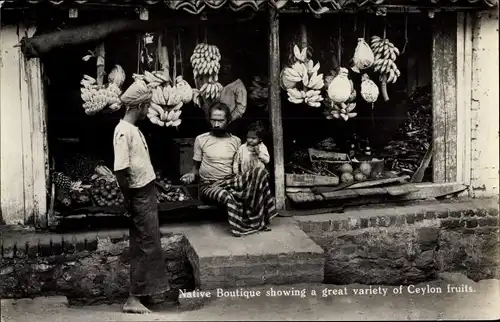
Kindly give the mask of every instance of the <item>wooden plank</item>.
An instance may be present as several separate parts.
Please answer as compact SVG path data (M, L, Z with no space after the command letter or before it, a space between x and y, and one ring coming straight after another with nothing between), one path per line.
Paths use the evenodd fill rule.
M24 202L24 224L34 223L33 213L34 215L34 186L33 175L32 142L32 117L30 97L29 78L29 71L27 70L26 59L21 55L18 63L20 68L20 76L19 80L20 86L21 114L22 122L22 135L23 167ZM19 32L21 36L27 30L20 26Z
M22 129L22 108L20 86L20 66L19 64L21 56L20 48L14 46L19 43L18 27L14 25L4 25L0 27L0 55L1 60L0 67L0 147L0 203L2 218L6 224L24 224L24 179Z
M308 187L286 187L286 193L290 193L305 192L312 192L312 189Z
M373 188L368 188L358 189L352 190L358 194L358 196L364 196L379 195L383 195L387 194L387 192L386 188L380 188L377 187Z
M339 185L339 178L337 177L324 176L307 174L285 174L285 185L288 187L304 187L327 186L335 186Z
M407 176L403 176L401 177L393 178L389 178L376 180L372 180L361 182L356 183L348 187L347 189L356 189L372 187L389 184L398 183L404 183L411 177Z
M29 73L30 103L30 108L32 115L32 125L31 129L32 141L32 158L33 174L34 202L33 213L35 226L39 228L43 228L47 227L47 194L48 172L48 157L47 126L46 122L47 114L47 105L42 77L41 73L42 69L39 58L32 58L27 63L27 69Z
M457 144L457 182L470 186L471 176L471 97L472 75L472 20L470 14L466 13L457 13L457 87L456 91L457 95L457 131L458 135Z
M420 189L414 186L407 184L404 185L391 187L386 187L384 188L390 196L399 196L414 192L418 192Z
M355 198L359 196L354 190L340 190L338 191L329 192L323 193L321 194L325 200L339 200Z
M104 42L100 44L99 44L96 50L97 58L97 64L96 62L97 68L96 76L97 78L97 84L99 85L103 85L104 81L105 69L105 46Z
M457 99L456 94L457 78L456 80L457 34L456 30L457 22L455 13L440 13L439 19L434 19L432 46L432 85L433 107L433 147L434 151L433 160L433 181L437 183L442 182L452 182L456 181L457 175L457 131L456 127L457 117Z
M418 191L414 191L404 195L396 197L396 200L421 200L437 198L452 194L458 193L467 189L468 186L458 183L426 184L420 183L422 184L408 184L408 188L412 188L418 189Z
M275 188L276 206L278 210L285 209L285 183L284 160L283 134L280 87L279 81L280 71L280 56L279 33L279 15L277 9L270 5L269 10L269 79L270 83L269 94L269 109L273 141L274 163L274 174Z
M321 201L324 199L321 195L316 195L313 193L304 192L300 192L298 193L287 193L287 197L295 203L303 203Z

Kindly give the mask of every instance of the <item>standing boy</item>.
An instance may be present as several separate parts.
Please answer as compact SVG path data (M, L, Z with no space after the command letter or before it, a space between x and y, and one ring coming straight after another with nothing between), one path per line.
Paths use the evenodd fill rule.
M131 222L129 244L130 242L130 282L131 286L129 298L123 307L123 311L129 313L150 313L149 309L145 307L141 300L165 295L170 289L170 285L161 246L158 213L156 195L156 189L154 184L155 174L150 158L147 144L143 135L136 125L137 121L145 119L147 112L147 104L136 106L128 106L124 117L115 128L113 143L115 156L114 169L118 183L124 196L125 206L130 216Z

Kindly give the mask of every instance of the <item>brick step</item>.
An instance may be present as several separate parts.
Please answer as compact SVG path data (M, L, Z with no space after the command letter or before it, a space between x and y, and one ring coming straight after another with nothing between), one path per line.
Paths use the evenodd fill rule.
M324 276L323 277L324 260L323 256L312 259L310 255L304 254L304 259L298 261L294 258L295 263L281 263L276 257L276 262L265 264L256 264L259 258L249 261L248 266L205 266L201 263L201 267L204 267L201 276L201 280L204 281L203 287L208 289L220 287L220 288L243 287L271 284L277 285L303 283L319 283L323 282Z
M206 290L220 288L245 287L269 284L321 283L324 278L324 251L316 244L291 220L283 218L275 221L271 231L239 238L234 237L228 233L227 224L206 224L196 227L192 227L184 232L193 249L190 259L194 270L196 288Z

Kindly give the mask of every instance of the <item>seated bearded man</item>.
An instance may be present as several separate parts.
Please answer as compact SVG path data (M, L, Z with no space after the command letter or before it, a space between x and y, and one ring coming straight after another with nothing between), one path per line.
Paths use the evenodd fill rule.
M228 106L222 103L214 103L209 110L209 116L211 131L200 135L195 139L194 148L194 165L192 171L184 175L181 179L185 184L193 183L198 175L200 179L200 198L217 204L226 208L231 231L236 236L243 236L269 229L270 220L277 215L275 200L270 191L268 180L268 172L262 168L255 168L239 175L233 174L233 160L241 144L241 140L227 131L229 120L230 110Z

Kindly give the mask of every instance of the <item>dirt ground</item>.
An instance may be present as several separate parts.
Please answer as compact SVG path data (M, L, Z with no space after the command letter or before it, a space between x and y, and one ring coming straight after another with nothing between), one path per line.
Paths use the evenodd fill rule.
M397 286L372 286L356 285L342 286L321 284L254 287L240 290L238 295L232 289L233 297L218 297L214 290L211 300L205 301L181 300L181 306L173 308L158 308L155 313L144 315L121 314L119 304L81 307L68 305L64 297L57 299L51 298L11 300L2 300L2 321L17 322L31 321L44 322L56 322L69 321L73 322L100 321L188 321L287 320L420 320L485 319L500 319L500 280L487 280L476 283L458 274L442 274L439 280L418 285L401 287L402 294L393 294L401 288ZM194 309L192 305L195 302L204 304ZM289 293L279 295L279 291Z

